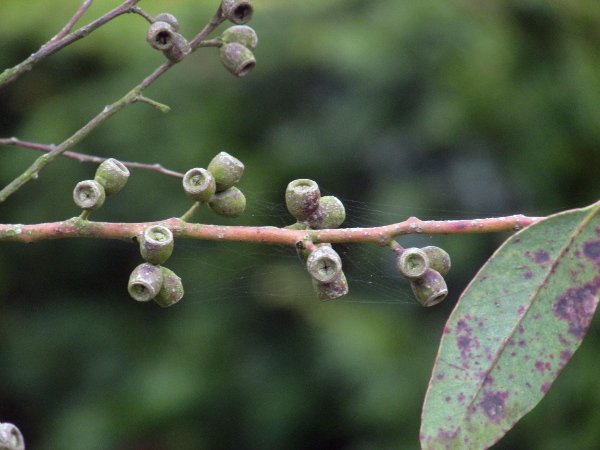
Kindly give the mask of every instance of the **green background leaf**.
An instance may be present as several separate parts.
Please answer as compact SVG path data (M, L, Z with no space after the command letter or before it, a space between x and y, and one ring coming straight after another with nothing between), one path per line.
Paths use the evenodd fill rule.
M423 448L487 448L498 440L525 414L539 402L582 341L591 322L600 295L600 202L589 207L556 214L515 234L493 255L464 292L446 325L424 406L421 439Z

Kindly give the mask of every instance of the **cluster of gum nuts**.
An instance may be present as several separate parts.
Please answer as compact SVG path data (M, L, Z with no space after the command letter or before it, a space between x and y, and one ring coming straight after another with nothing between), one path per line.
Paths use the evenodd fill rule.
M219 47L219 54L222 65L230 72L239 78L248 74L256 65L256 61L252 52L256 47L258 42L257 35L253 29L244 25L252 18L253 10L251 2L246 0L223 0L220 7L220 15L222 19L231 21L237 25L228 29L215 41L214 46ZM171 62L181 62L191 51L190 44L182 35L178 33L179 27L178 21L172 14L164 13L156 16L147 32L146 38L149 44L154 48L161 51Z
M395 242L391 246L397 254L397 267L400 273L410 281L412 290L419 303L425 306L432 306L443 300L448 292L444 277L450 269L450 256L440 248L431 246L420 249L416 248L405 249ZM289 211L296 219L297 223L287 228L302 230L330 229L339 227L345 219L345 208L338 198L331 196L321 197L317 183L308 179L300 179L291 182L286 189L286 205ZM296 246L298 255L306 267L313 280L313 285L319 299L328 300L340 297L348 293L347 281L343 271L341 258L329 243L315 244L308 239L298 242Z
M172 254L174 246L174 238L171 230L161 224L149 225L136 239L139 243L141 256L145 261L133 270L129 279L128 290L132 298L141 302L153 300L161 306L166 307L177 303L183 296L184 291L180 278L171 270L162 266ZM221 152L211 160L207 168L192 168L184 175L183 182L184 191L196 204L194 210L200 206L207 205L218 215L230 218L239 217L246 207L246 199L242 192L234 186L240 180L245 166L237 159L225 152ZM76 205L83 209L82 218L87 218L90 212L102 206L106 197L119 191L126 183L130 174L126 166L112 157L100 164L93 179L79 182L72 193Z

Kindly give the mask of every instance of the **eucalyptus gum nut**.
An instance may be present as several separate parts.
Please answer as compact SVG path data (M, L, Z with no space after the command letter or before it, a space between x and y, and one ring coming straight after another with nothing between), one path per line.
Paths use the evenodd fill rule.
M256 47L258 42L258 38L256 33L251 27L243 25L237 25L229 28L225 30L221 36L221 42L224 44L236 42L245 46L250 50L254 50Z
M211 172L203 168L194 168L187 171L183 179L183 186L186 193L190 199L199 202L207 202L212 198L216 191L216 182Z
M238 77L244 77L253 69L256 64L256 60L250 49L241 44L236 42L224 44L220 46L220 60L223 66L231 73Z
M331 283L338 277L342 270L342 264L341 259L335 250L329 246L320 246L310 253L306 263L307 269L312 278L321 283Z
M124 187L128 180L130 173L126 166L122 163L114 158L110 158L100 164L96 171L94 179L103 185L107 197L116 193Z
M163 51L170 49L173 45L175 36L177 34L172 25L164 21L157 21L151 24L147 32L146 38L149 44L155 49Z
M15 425L11 423L6 422L4 423L0 423L0 450L25 450L25 444L23 436L20 430Z
M158 15L155 18L154 22L158 22L160 21L168 23L172 27L173 31L177 32L179 29L179 23L176 17L171 14L167 13L162 13Z
M315 291L319 300L323 301L332 300L340 297L346 295L349 291L346 277L342 271L339 276L329 283L322 283L315 280L312 280Z
M236 218L242 215L245 209L246 203L246 199L243 193L235 187L231 187L228 189L214 194L209 204L210 208L219 216L230 218Z
M299 179L293 181L288 184L285 195L286 205L289 212L299 221L306 221L309 217L315 213L319 205L320 191L317 183L309 179Z
M171 256L174 246L174 240L172 232L167 228L161 225L154 225L145 229L140 238L140 253L144 260L152 264L162 264Z
M242 177L244 170L244 164L236 158L225 152L221 152L214 157L208 165L207 169L213 176L216 182L216 188L217 192L223 191L235 185Z
M428 256L422 249L414 248L407 248L397 258L397 268L403 276L409 279L417 279L425 275L430 268Z
M414 295L419 303L426 307L433 306L444 300L448 293L446 282L441 274L435 270L430 269L423 277L415 280L411 280L411 287Z
M78 183L73 192L73 198L76 205L85 210L95 210L99 208L103 205L106 196L104 188L101 183L95 180L86 180Z
M163 276L160 267L149 263L143 263L136 267L131 273L128 284L128 292L135 301L146 302L152 300L161 290L163 282Z
M160 267L163 278L163 283L160 291L154 299L154 301L162 307L168 307L178 302L183 297L184 293L183 285L180 278L171 270L165 267Z
M345 219L345 209L341 201L337 197L329 196L324 196L319 199L317 209L307 221L311 229L326 229L337 228L342 224Z
M248 0L222 0L220 8L222 16L226 19L236 24L241 25L247 23L252 18L253 10L252 2Z
M163 54L172 62L179 62L185 58L191 51L191 48L187 40L181 35L175 32L172 39L172 45L167 49L163 50Z
M420 249L425 252L428 257L429 261L429 267L432 269L437 271L443 276L447 275L451 267L451 260L449 254L444 250L438 247L432 246L428 246Z

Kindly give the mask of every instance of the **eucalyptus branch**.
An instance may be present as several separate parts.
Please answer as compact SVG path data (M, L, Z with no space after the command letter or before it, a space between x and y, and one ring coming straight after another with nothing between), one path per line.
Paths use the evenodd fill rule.
M57 35L50 40L49 43L57 41L61 39L69 33L70 33L72 28L92 4L94 0L85 0L81 7L79 9L69 21Z
M155 225L164 226L172 232L174 237L216 241L228 241L295 246L300 242L307 240L315 244L324 243L373 243L382 246L388 245L396 237L413 234L427 234L431 235L452 234L486 233L519 230L543 219L543 217L528 217L521 215L469 220L426 221L411 217L405 221L380 227L307 230L300 230L272 227L225 226L188 223L176 217L161 221L142 223L121 223L88 221L75 218L58 222L27 225L17 224L7 225L0 224L0 241L13 241L29 243L45 240L68 238L89 238L131 240L143 233L146 228Z
M134 6L141 0L128 0L108 13L91 23L65 36L58 39L54 38L42 46L41 48L15 67L7 69L0 75L0 88L8 84L13 81L25 72L31 70L34 65L63 48L88 35L93 31L115 18L125 13L134 12ZM76 21L78 13L85 11L85 2L84 4L69 23L56 36L60 36Z

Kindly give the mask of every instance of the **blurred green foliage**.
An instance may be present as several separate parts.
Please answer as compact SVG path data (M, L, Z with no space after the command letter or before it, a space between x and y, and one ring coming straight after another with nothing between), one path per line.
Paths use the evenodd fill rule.
M292 222L282 205L285 186L294 178L314 178L326 193L341 197L348 208L348 226L373 226L401 221L412 215L425 219L462 218L514 214L542 215L591 203L600 197L597 170L600 160L600 4L591 2L525 0L476 2L471 0L369 1L314 0L301 2L256 1L252 25L259 35L256 69L244 79L235 79L220 66L215 48L203 49L175 67L146 91L147 96L172 106L167 116L145 104L132 105L107 122L73 150L128 161L162 164L178 172L207 164L216 153L226 150L247 164L240 186L249 199L248 212L238 220L220 219L203 210L197 219L206 223L283 226ZM366 246L340 246L350 283L349 298L322 304L313 297L309 278L290 249L242 244L178 241L168 266L183 278L186 294L181 303L167 310L130 300L125 289L129 272L141 261L136 247L124 242L59 240L33 244L0 244L0 420L17 423L34 449L390 449L418 447L420 410L443 324L463 287L507 235L402 238L402 245L441 245L452 255L449 300L426 310L411 300L408 286L394 272L392 252ZM58 144L141 81L164 59L145 43L146 22L137 15L125 15L56 54L0 92L0 136ZM600 386L596 378L600 332L595 322L586 341L541 404L495 447L538 449L596 449L600 438ZM79 214L70 198L76 182L92 177L96 167L62 158L0 206L1 223L31 223L61 220ZM38 0L34 8L24 8L21 0L1 0L0 68L12 67L60 30L80 4L80 0ZM141 222L182 215L190 205L177 179L137 169L126 188L92 215L93 220ZM212 15L218 2L143 0L139 5L152 15L168 11L178 17L183 35L192 38ZM6 185L40 155L28 150L5 147L0 148L0 184ZM114 0L94 3L80 23L88 23L119 3Z

